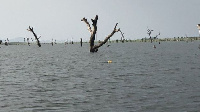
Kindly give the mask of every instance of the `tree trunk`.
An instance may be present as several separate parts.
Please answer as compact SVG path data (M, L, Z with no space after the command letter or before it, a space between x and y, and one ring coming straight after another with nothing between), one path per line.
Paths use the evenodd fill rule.
M115 33L119 31L120 31L120 29L116 29L118 23L116 23L116 24L113 31L112 32L112 33L105 38L104 41L100 42L98 45L94 45L94 42L97 30L97 25L98 15L96 15L95 19L91 19L92 23L93 29L91 29L90 25L86 18L84 17L85 18L81 19L82 22L83 20L86 24L91 35L90 38L90 42L89 40L90 44L90 52L97 52L99 47L100 47L107 42L109 38L113 36L114 34Z
M33 30L33 26L32 29L29 25L29 29L26 29L31 32L32 32L37 42L37 44L40 48L41 46L41 45L39 40L40 36L39 39Z

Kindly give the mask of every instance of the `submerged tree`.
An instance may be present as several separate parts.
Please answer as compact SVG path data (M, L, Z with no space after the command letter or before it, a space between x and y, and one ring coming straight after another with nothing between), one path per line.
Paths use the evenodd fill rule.
M147 33L149 36L150 41L151 39L151 44L152 42L152 36L151 35L152 31L155 31L153 30L147 29ZM160 35L160 31L155 37L153 37L154 40L159 38L157 37Z
M116 29L116 28L118 24L117 22L111 34L107 36L104 40L105 41L100 42L98 45L94 45L94 42L97 31L97 25L98 15L96 15L95 19L91 19L92 23L93 29L91 27L89 23L85 17L82 19L81 20L82 22L83 20L86 24L91 35L90 38L90 42L89 40L90 44L90 52L97 52L99 47L100 47L108 41L110 37L112 37L116 32L120 31L121 33L120 29Z
M33 30L33 26L32 29L29 25L29 28L27 30L33 33L34 36L36 41L37 41L37 44L40 48L41 46L39 39L39 38L42 36L38 37L37 36Z
M121 41L123 44L125 39L124 36L124 32L123 34L121 30L120 29L121 36L122 34Z
M153 30L147 29L147 33L149 36L150 41L151 39L151 43L152 43L152 39L151 34Z

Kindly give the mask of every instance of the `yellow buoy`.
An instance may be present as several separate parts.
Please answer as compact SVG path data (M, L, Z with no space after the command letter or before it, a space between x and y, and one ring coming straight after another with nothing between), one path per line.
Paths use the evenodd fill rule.
M108 60L108 63L112 63L112 61L110 60Z

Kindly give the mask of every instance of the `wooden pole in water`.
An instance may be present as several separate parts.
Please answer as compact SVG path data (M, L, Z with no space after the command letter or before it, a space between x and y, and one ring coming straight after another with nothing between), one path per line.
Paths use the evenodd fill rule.
M81 48L82 46L82 38L79 39L81 39L80 44L81 42Z
M52 45L53 47L53 38L51 43Z

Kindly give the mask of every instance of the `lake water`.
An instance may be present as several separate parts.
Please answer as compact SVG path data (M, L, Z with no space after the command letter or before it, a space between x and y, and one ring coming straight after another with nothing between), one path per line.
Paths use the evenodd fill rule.
M195 112L200 111L200 49L198 49L200 42L196 41L197 42L163 42L159 45L158 43L111 43L109 48L107 45L102 46L97 53L89 53L89 44L83 44L83 48L78 44L70 45L58 44L53 46L49 45L44 45L40 48L35 45L15 45L5 46L1 45L0 52L0 112L42 112L40 111L49 112L106 112L191 112ZM107 63L108 60L112 60L112 63ZM154 44L156 45L156 49L152 48Z

